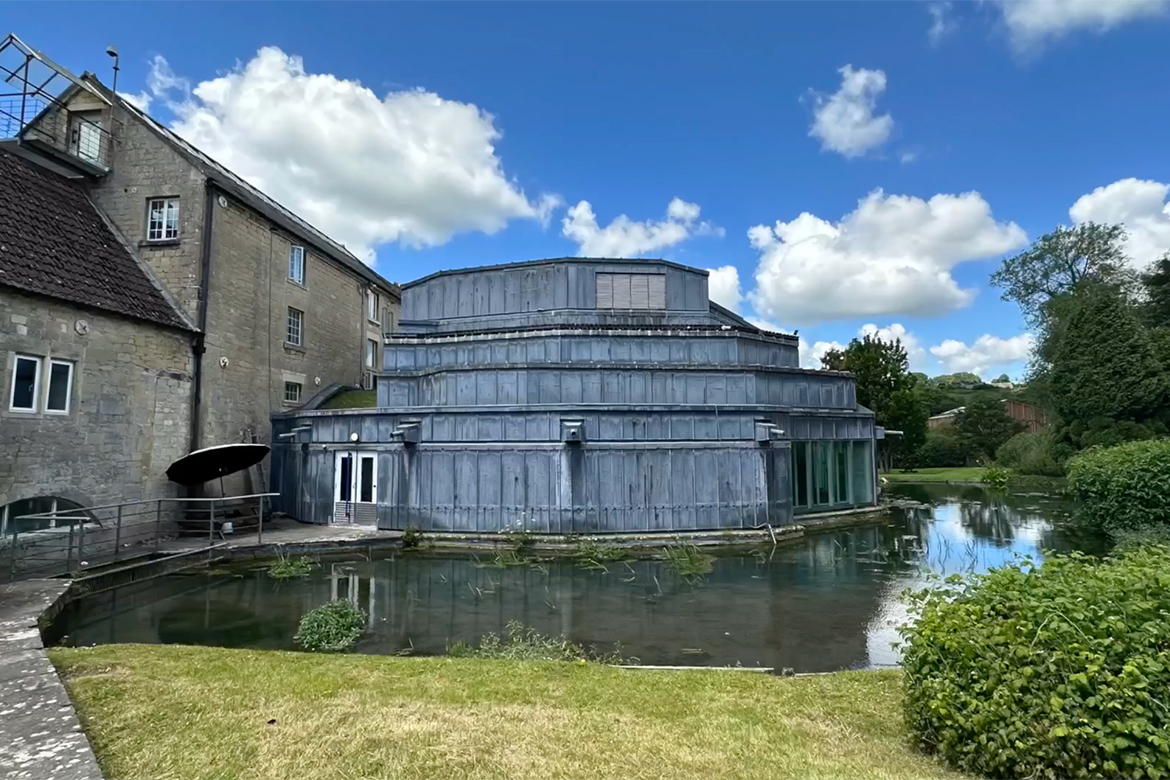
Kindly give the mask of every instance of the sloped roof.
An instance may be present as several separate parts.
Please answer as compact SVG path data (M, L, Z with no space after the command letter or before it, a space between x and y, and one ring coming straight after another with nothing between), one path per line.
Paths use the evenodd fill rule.
M140 121L209 177L220 187L267 217L289 232L366 279L400 296L399 286L383 277L351 253L346 248L212 158L134 105L121 99L118 103L132 116ZM91 74L85 74L91 81L98 82Z
M174 308L127 247L117 238L80 185L76 182L0 148L0 285L190 331L192 326Z

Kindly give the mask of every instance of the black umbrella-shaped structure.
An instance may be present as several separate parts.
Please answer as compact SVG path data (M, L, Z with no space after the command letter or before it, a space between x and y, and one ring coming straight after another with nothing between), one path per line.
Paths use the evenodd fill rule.
M214 446L194 451L171 464L166 473L170 480L185 486L191 486L205 483L246 469L262 461L269 452L269 447L262 444L244 443Z

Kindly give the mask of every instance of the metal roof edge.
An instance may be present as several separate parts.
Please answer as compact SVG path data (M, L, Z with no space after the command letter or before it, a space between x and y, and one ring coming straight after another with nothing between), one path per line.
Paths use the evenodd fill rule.
M567 263L594 264L640 264L665 266L700 275L707 276L708 272L704 269L689 266L672 261L658 258L614 258L592 257L556 257L489 265L476 266L454 269L443 269L401 284L401 289L407 289L439 277L475 273Z

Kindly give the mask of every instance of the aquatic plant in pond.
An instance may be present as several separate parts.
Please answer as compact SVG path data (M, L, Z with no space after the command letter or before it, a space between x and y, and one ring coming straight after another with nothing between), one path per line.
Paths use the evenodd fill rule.
M456 642L448 646L447 654L452 657L521 660L580 661L591 661L601 663L636 663L638 659L623 659L618 645L613 652L604 653L574 642L563 636L547 636L519 621L509 621L506 626L507 638L491 632L483 636L477 646Z
M576 542L574 547L573 558L583 569L608 570L607 564L628 560L631 556L628 550L617 545L599 544L594 539L581 539Z
M305 614L300 623L293 641L300 647L308 652L339 653L351 651L360 639L366 627L366 615L362 610L347 600L337 600L318 607Z
M276 561L271 564L267 571L268 576L274 579L283 579L300 578L309 576L316 565L311 559L306 556L295 558L288 557L281 553Z
M714 564L714 557L705 553L694 544L686 543L667 547L665 551L666 560L665 564L668 569L685 578L698 577L710 573Z

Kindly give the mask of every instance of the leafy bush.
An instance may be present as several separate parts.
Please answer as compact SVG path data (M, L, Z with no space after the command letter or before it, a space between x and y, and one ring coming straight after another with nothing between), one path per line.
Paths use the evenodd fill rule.
M995 458L997 465L1011 469L1021 474L1058 477L1065 474L1065 464L1072 450L1066 445L1058 445L1048 432L1021 432L1011 437L997 449Z
M623 663L619 647L612 653L600 653L595 650L573 642L564 636L553 637L540 634L535 628L527 627L519 621L509 621L506 625L508 635L506 639L494 633L489 633L483 636L478 646L472 646L462 642L453 643L447 648L448 656L456 657L521 660L592 661L603 663Z
M363 611L348 600L336 600L311 610L302 617L293 641L305 651L327 653L339 653L351 651L365 631L366 617Z
M1104 449L1099 448L1086 451L1073 458L1068 465L1068 491L1078 503L1076 519L1086 529L1113 532L1123 529L1135 529L1148 525L1160 526L1170 524L1170 439L1132 442Z
M975 450L970 441L952 429L928 430L925 442L918 452L917 468L965 467L974 458Z
M1151 545L1100 563L1080 554L1053 557L1036 569L1029 560L959 581L955 590L935 589L911 595L911 612L917 621L902 629L906 722L919 744L959 768L995 777L1165 777L1170 774L1170 714L1166 700L1170 676L1170 548Z

